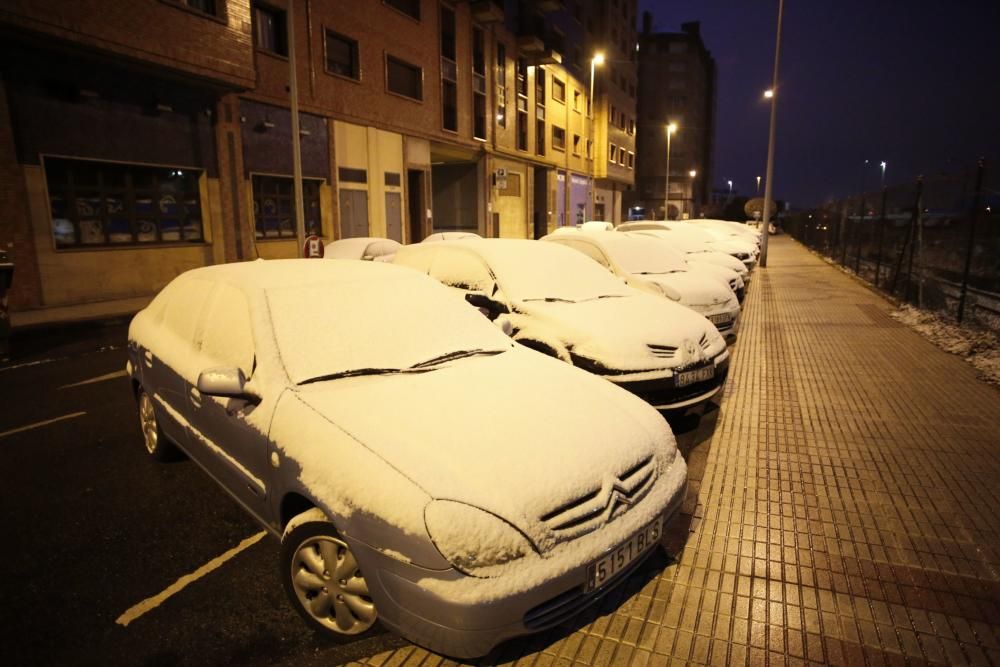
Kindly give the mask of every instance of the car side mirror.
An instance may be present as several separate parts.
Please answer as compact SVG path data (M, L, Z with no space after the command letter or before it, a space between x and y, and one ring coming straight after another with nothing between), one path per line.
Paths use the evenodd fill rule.
M490 320L494 320L501 314L510 313L506 305L489 297L483 293L475 292L464 295L466 301L472 305L484 311L484 313Z
M215 368L203 371L198 375L197 388L200 393L214 396L237 397L247 397L245 389L246 379L242 370L238 368Z

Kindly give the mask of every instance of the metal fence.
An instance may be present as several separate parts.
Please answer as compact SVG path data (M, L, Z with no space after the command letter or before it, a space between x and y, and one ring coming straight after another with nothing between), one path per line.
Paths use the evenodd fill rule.
M783 222L784 230L808 246L824 254L887 293L923 309L939 312L958 321L1000 331L1000 185L996 173L989 173L982 161L957 173L934 176L829 203L816 210L788 215Z

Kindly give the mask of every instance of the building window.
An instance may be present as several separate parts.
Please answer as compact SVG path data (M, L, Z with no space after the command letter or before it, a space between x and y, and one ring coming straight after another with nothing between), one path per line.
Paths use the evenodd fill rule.
M182 168L158 167L45 157L44 164L49 197L54 240L58 249L104 246L139 245L203 241L199 188L201 171Z
M516 147L520 150L528 150L528 110L527 87L527 66L526 61L522 58L518 58L516 66L516 82L517 104L516 131Z
M618 152L617 146L613 143L609 143L609 163L617 163L617 150Z
M554 149L565 151L565 129L552 125L552 145Z
M444 130L458 132L457 85L456 39L456 22L454 10L448 7L440 6L440 47L442 90L442 126Z
M384 184L387 186L397 187L401 187L401 174L398 172L384 172Z
M498 42L497 47L496 73L497 89L497 121L500 127L506 128L507 116L507 91L506 68L506 50L504 44Z
M554 100L565 104L566 96L566 92L565 83L557 78L553 77L552 84L552 96Z
M629 150L627 160L627 165L628 169L634 169L634 162L635 154Z
M593 141L589 139L586 142L586 155L587 159L592 159L593 147Z
M581 101L582 93L578 90L574 89L573 94L573 108L575 112L579 113L581 110Z
M260 239L296 238L295 215L294 181L289 177L261 176L255 174L252 178L253 208L255 223L255 238ZM321 235L321 221L319 197L320 180L303 179L304 228L306 234Z
M422 100L422 80L423 76L421 68L390 55L386 55L387 87L390 92L416 100Z
M366 169L340 167L338 170L338 179L340 182L359 183L367 183L367 173Z
M255 3L253 11L254 41L257 48L281 56L288 56L286 21L286 12L263 4Z
M419 21L420 19L420 0L383 0L384 4L389 6Z
M636 130L636 123L634 119L630 119L628 123L628 134L630 135L634 135Z
M216 0L174 0L174 1L191 9L211 16L219 17Z
M485 38L483 30L474 26L472 38L473 109L473 137L479 139L486 139L486 67Z
M580 154L580 150L581 136L577 134L573 134L573 154L579 156Z
M350 38L326 29L325 33L326 67L327 72L357 80L360 80L360 74L358 42Z
M623 167L626 166L626 151L624 147L619 148L618 164Z
M545 155L546 147L546 125L545 121L546 115L545 97L546 85L546 71L536 66L535 75L535 91L536 111L535 130L536 154L541 155Z

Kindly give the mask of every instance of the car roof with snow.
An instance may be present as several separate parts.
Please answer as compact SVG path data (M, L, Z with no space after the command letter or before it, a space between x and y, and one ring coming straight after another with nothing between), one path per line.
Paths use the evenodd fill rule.
M363 262L326 262L315 259L258 259L250 262L235 262L196 268L181 274L180 279L199 279L223 282L237 286L262 289L292 287L296 285L351 281L384 281L412 279L412 272L390 264Z
M624 270L630 273L677 271L685 271L689 269L683 256L679 253L667 242L655 237L627 232L598 231L580 230L576 235L570 234L560 235L551 241L559 243L561 239L570 239L575 238L588 241L599 247Z
M324 250L324 257L339 259L370 259L395 253L401 247L400 243L394 240L378 237L357 237L337 240L326 244Z

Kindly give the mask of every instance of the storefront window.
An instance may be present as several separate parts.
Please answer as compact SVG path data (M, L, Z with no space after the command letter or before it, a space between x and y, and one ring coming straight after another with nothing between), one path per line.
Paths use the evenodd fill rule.
M201 171L183 168L160 167L48 157L44 161L54 240L58 249L146 244L202 242L203 234L199 190Z
M293 178L254 175L252 179L256 239L279 239L296 237L294 209ZM321 235L321 221L319 197L320 180L303 179L304 224L306 235Z

